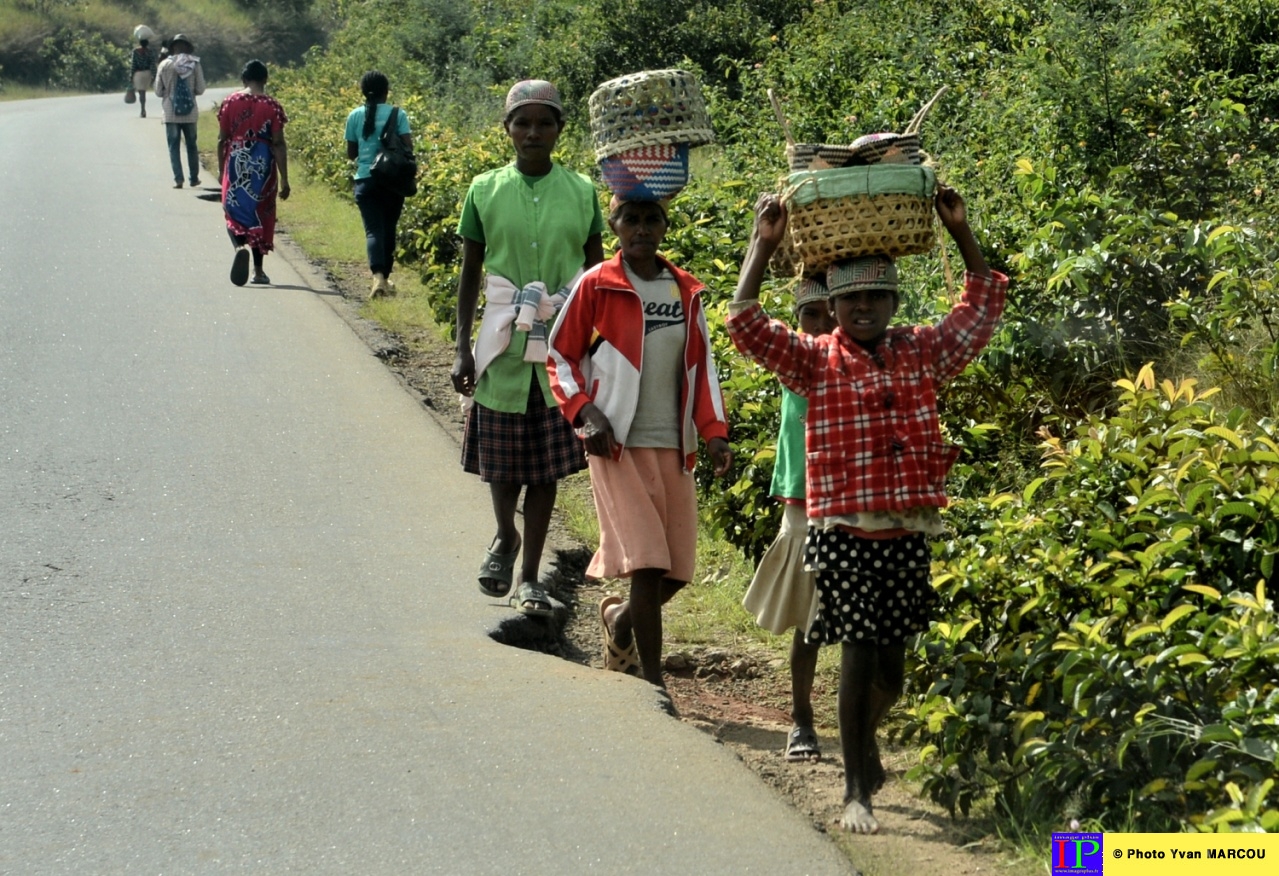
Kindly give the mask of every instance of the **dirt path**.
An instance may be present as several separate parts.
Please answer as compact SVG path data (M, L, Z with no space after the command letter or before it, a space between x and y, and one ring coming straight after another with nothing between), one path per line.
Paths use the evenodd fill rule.
M680 719L698 727L729 748L766 783L811 821L815 829L829 834L864 876L930 876L934 874L1003 874L1007 876L1040 876L1044 867L1000 851L1000 842L975 820L954 820L919 796L902 777L913 761L911 751L888 746L883 752L890 779L875 801L882 832L872 837L852 837L839 828L843 778L837 732L822 734L823 759L817 764L788 764L781 755L788 726L789 682L786 670L771 654L715 648L699 648L667 655L668 685ZM460 444L463 419L449 379L453 358L451 347L429 329L410 337L393 337L358 315L367 284L362 266L333 264L322 266L329 282L343 292L345 316L378 356L401 377ZM589 555L557 521L548 540L557 558L550 590L570 608L562 631L525 623L516 614L499 635L510 644L546 651L602 670L602 641L595 609L600 599L609 592L617 592L618 582L585 581L583 574ZM286 235L281 248L305 259Z

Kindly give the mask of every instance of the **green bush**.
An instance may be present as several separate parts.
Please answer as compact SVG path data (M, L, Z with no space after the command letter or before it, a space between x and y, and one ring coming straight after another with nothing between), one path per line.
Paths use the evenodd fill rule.
M1036 823L1061 824L1073 817L1111 829L1176 830L1186 823L1202 829L1279 829L1279 811L1270 795L1279 765L1279 633L1271 593L1279 581L1279 442L1268 420L1249 427L1242 411L1218 412L1192 382L1155 384L1153 371L1145 367L1135 381L1123 381L1116 415L1083 423L1071 439L1047 438L1042 473L1018 495L1002 494L960 503L948 514L958 533L935 551L940 620L912 655L922 676L934 680L913 704L903 736L922 745L921 763L912 771L935 801L960 812L991 791L1002 810Z
M77 32L64 27L55 35L45 39L40 54L49 71L48 86L76 91L102 92L124 87L128 79L127 49L112 44L99 34L91 32Z
M25 84L93 91L124 89L134 25L145 21L162 39L180 31L193 38L207 78L213 81L238 74L246 60L257 57L274 66L296 62L309 47L326 43L330 18L341 6L341 0L169 0L127 4L116 0L21 0L17 3L0 4L0 64L17 80Z

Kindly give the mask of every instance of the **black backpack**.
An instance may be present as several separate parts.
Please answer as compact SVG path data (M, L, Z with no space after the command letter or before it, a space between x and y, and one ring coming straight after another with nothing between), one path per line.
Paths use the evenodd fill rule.
M187 79L180 76L175 76L175 83L172 96L173 113L177 116L186 116L192 112L195 105L194 97Z
M371 165L370 172L372 178L379 186L404 197L409 197L417 193L417 164L414 154L410 148L406 147L396 131L396 122L399 110L394 105L381 133L379 149Z

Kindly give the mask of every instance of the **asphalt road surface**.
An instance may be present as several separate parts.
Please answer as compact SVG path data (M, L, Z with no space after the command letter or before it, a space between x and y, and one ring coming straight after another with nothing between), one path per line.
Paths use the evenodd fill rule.
M833 846L711 739L661 713L654 689L637 680L498 645L488 634L512 612L477 593L473 574L492 527L486 490L459 469L456 446L337 315L328 292L276 254L267 259L272 288L233 287L220 207L172 186L162 125L111 95L0 103L0 460L0 874L228 873L383 874L822 874L851 872Z

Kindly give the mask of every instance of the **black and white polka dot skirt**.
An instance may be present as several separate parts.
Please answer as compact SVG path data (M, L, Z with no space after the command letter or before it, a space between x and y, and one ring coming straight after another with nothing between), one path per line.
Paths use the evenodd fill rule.
M819 603L817 616L806 637L811 644L865 643L881 645L900 644L913 635L927 629L930 615L937 598L931 585L929 544L926 535L919 533L884 539L866 539L840 529L821 530L809 527L805 546L805 568L815 572Z

